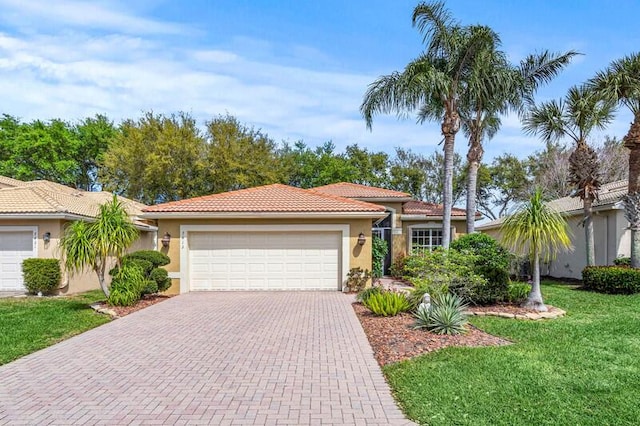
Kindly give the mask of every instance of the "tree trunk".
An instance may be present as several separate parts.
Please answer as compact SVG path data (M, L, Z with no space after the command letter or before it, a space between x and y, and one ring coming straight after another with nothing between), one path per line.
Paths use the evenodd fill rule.
M105 276L105 266L101 265L95 267L94 271L96 272L98 279L100 287L107 298L109 297L110 293L109 287L106 283Z
M479 167L479 162L468 162L467 188L466 203L466 230L467 234L472 234L475 230L476 197L477 178Z
M630 129L623 139L625 147L630 148L629 157L629 172L628 193L633 194L640 191L640 114L636 114ZM640 239L639 230L632 226L631 229L631 266L635 268L640 268Z
M455 106L455 101L449 99L441 128L444 139L444 171L443 194L442 198L443 202L443 220L442 245L444 249L448 249L451 241L451 214L453 199L453 171L454 149L455 136L459 128L459 116Z
M586 196L584 200L583 199L584 216L585 242L586 240L586 262L587 266L591 266L595 265L595 244L593 224L592 213L592 205L593 201L590 196Z
M533 309L540 312L548 311L544 304L541 292L540 283L540 255L534 248L533 258L532 273L533 277L532 284L532 288L530 293L526 301L522 305L524 308Z

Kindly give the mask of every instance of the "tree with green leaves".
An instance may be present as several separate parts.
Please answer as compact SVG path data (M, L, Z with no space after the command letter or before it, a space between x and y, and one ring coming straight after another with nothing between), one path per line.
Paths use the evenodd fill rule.
M571 87L564 99L547 101L539 105L533 105L523 121L524 129L527 133L540 136L546 141L556 141L568 137L575 142L575 147L569 158L569 183L572 187L572 196L580 198L583 202L584 215L583 220L586 242L586 252L587 266L595 265L595 245L592 214L592 206L597 197L601 182L601 175L597 152L589 145L587 140L594 130L603 129L612 121L615 104L609 100L603 99L584 87Z
M498 40L497 35L490 28L483 26L461 26L452 17L443 2L421 3L414 9L412 23L424 35L425 51L418 58L410 62L402 72L396 72L379 78L369 86L360 109L367 123L367 127L371 129L373 114L395 112L402 116L418 110L418 121L436 120L441 123L441 129L444 139L444 181L442 198L444 211L443 218L443 247L448 248L451 238L451 211L453 204L453 162L455 137L460 127L459 104L460 98L468 88L467 79L476 56L482 51L491 50Z
M504 217L514 205L528 199L532 188L532 179L529 174L529 169L526 161L523 161L511 154L505 154L496 157L488 168L490 176L489 193L492 194L490 203L485 201L485 205L492 204L497 208L497 213L493 213L490 209L484 208L491 212L489 216L493 219Z
M524 303L523 307L540 311L547 311L543 301L540 284L540 262L541 258L546 261L551 259L561 250L569 249L571 244L567 222L562 215L551 208L544 202L542 190L538 187L528 201L520 206L514 214L506 217L501 227L502 234L504 243L520 253L529 255L532 266L532 289Z
M628 193L625 198L625 209L627 218L630 222L631 236L631 266L635 268L640 267L640 211L636 208L640 203L640 51L624 57L611 63L606 70L597 73L595 77L589 81L588 85L600 95L617 103L629 109L634 117L628 132L623 138L624 146L629 149L628 166L629 172Z
M64 256L64 263L67 270L71 273L76 273L89 268L96 273L101 288L108 299L110 292L105 277L109 263L115 258L119 265L120 259L138 237L138 231L135 227L121 201L114 195L112 200L100 206L98 216L94 222L78 221L71 222L66 228L59 244L60 249Z
M72 127L72 131L79 142L76 155L78 172L77 171L76 187L89 191L96 190L99 185L98 178L98 169L104 154L115 139L117 135L118 131L112 122L104 115L99 114L94 117L89 117L82 120Z
M292 146L285 144L279 151L279 160L284 170L284 177L283 182L289 185L304 188L310 188L340 182L357 182L362 181L363 171L357 169L357 162L364 163L369 161L363 158L355 159L350 159L346 153L337 153L335 145L330 140L312 150L302 141L298 141ZM358 155L365 154L358 147ZM352 148L351 153L357 151Z

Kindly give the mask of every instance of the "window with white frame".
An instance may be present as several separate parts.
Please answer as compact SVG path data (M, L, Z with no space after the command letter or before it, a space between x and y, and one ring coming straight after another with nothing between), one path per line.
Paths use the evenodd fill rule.
M414 252L419 252L436 248L442 246L442 228L425 228L415 227L411 229L411 250Z

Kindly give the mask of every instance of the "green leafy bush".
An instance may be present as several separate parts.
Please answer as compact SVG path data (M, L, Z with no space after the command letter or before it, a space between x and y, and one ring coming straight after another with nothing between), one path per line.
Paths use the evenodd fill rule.
M157 268L152 270L149 276L152 281L155 281L157 289L156 292L162 292L167 290L171 285L171 280L168 276L168 272L164 269L160 268Z
M612 294L634 294L640 292L640 269L631 268L622 266L588 266L582 271L583 283L585 288L596 292Z
M449 292L449 286L447 282L434 282L433 280L425 278L414 278L412 281L414 287L410 292L407 297L411 306L411 310L416 309L421 302L425 294L428 294L432 297Z
M347 281L346 286L348 291L358 292L364 289L372 276L370 271L359 267L355 268L351 268L347 275Z
M474 264L473 268L476 274L483 276L488 282L475 288L473 303L481 305L492 304L497 302L506 300L508 296L509 284L510 280L509 273L512 256L507 249L502 246L494 239L486 234L476 233L465 235L457 239L452 242L450 248L457 251L470 253L475 256Z
M372 286L361 291L357 294L356 299L358 301L365 303L372 295L381 293L383 291L381 287L377 286Z
M372 239L372 267L373 271L372 273L374 277L378 278L382 277L384 272L383 268L384 264L384 260L388 252L388 243L384 239L374 236Z
M61 278L60 262L56 259L29 258L31 259L25 259L22 263L22 271L24 280L24 284L30 294L36 294L41 293L44 294L50 294L56 291L59 286Z
M378 293L370 295L365 302L363 300L363 305L376 315L381 316L394 316L402 312L406 312L410 309L410 305L406 297L403 293L399 293L390 291L382 291Z
M406 275L404 271L405 261L408 256L401 254L394 259L390 267L390 274L395 278L401 278Z
M152 263L154 268L157 268L161 266L164 266L170 263L170 258L166 255L158 251L152 250L140 250L128 254L123 256L122 260L125 261L128 259L139 259L147 261Z
M509 285L507 301L511 303L519 304L525 300L528 296L531 290L531 285L527 283L521 282L511 282Z
M141 295L155 294L159 291L157 282L153 280L149 279L146 279L143 284L142 287Z
M468 307L459 296L451 293L445 293L432 298L432 303L430 309L425 309L419 308L414 315L416 319L415 329L427 329L437 334L457 335L466 332L467 317L464 312Z
M146 277L143 269L134 262L128 262L123 264L121 268L118 269L111 282L110 293L108 300L109 304L117 306L129 306L134 304L140 299L145 287L146 281Z
M617 266L626 266L630 267L631 265L631 261L630 257L619 257L615 259L614 259L613 263Z

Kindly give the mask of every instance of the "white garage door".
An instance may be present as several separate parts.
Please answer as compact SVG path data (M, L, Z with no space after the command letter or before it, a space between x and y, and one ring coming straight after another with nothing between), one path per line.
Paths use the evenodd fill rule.
M188 236L189 246L190 290L338 290L339 286L341 233L335 232L250 232L192 232Z
M20 291L24 290L21 265L23 260L28 258L35 257L33 238L33 231L4 231L0 230L0 291Z

